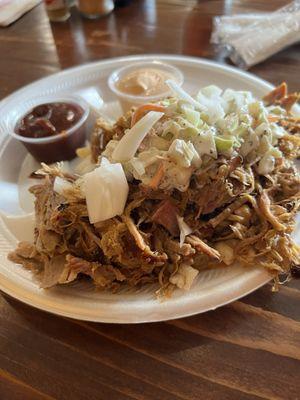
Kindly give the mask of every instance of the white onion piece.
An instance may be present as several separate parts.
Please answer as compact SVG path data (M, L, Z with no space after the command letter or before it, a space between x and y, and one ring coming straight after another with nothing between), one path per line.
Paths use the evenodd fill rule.
M163 112L150 111L142 118L129 130L125 134L118 143L112 154L113 160L120 162L127 161L131 159L135 154L142 141L153 126L163 115Z
M122 214L126 203L129 189L125 174L121 164L119 163L111 164L107 159L103 158L100 166L93 171L88 173L83 176L83 188L86 198L87 207L90 223L97 223Z
M63 195L63 193L65 190L72 189L72 184L66 180L62 178L57 176L58 177L55 177L53 189L56 192L61 195Z
M204 106L194 99L178 85L175 81L171 80L166 80L166 83L176 96L177 97L182 100L190 104L195 108L201 110L206 110L206 107Z
M180 246L181 248L184 243L185 239L185 237L193 232L192 231L192 230L184 220L184 218L177 215L177 220L180 231Z

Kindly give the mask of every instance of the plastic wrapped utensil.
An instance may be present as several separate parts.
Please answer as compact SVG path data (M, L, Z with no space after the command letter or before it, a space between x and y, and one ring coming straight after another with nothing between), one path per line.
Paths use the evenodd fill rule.
M264 20L266 17L266 13L262 13L258 14L244 14L228 15L218 16L214 17L213 22L213 31L211 37L211 43L220 45L225 44L230 40L238 37L242 34L244 29L249 27L254 23Z
M300 41L300 0L297 0L278 10L272 13L254 15L250 16L240 15L224 17L215 20L215 31L212 36L212 42L223 44L228 48L230 57L234 63L243 68L247 68L262 61L286 47Z

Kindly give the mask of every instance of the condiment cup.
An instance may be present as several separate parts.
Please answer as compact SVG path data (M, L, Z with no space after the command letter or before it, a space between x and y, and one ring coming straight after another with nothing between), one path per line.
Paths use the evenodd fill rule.
M128 111L132 106L137 106L151 102L155 102L163 98L167 97L171 95L171 91L169 90L163 92L155 95L146 96L134 95L125 93L119 90L117 86L119 81L128 75L136 70L145 69L154 69L159 70L171 76L169 79L173 79L180 87L183 83L184 79L183 73L177 68L175 66L158 61L152 60L154 61L142 62L134 63L116 70L112 72L108 79L108 86L117 97L121 105L124 112Z
M52 96L45 96L24 102L21 107L14 109L6 123L8 132L11 136L21 142L36 160L40 162L51 163L64 160L70 160L76 156L76 149L84 145L87 137L87 122L90 112L88 104L83 99L78 96L68 95L64 95L60 97ZM21 119L35 107L41 104L54 103L69 103L78 105L83 109L83 113L80 119L75 125L61 133L49 137L37 138L26 137L19 135L16 131L18 123Z

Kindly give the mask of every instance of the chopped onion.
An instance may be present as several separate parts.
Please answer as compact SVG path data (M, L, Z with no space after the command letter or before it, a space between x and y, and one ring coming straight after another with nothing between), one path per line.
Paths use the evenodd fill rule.
M207 108L194 99L178 85L175 81L171 80L166 80L166 83L169 87L179 99L185 101L193 106L197 109L204 110Z
M192 230L184 220L184 218L177 215L177 220L180 231L180 246L181 248L184 242L186 236L192 233Z
M111 164L107 159L103 158L102 159L101 165L93 171L84 175L83 178L84 183L83 186L85 194L90 223L97 223L122 214L126 203L129 189L125 174L121 163Z
M112 154L113 160L121 162L130 160L135 154L142 141L153 126L164 114L163 112L150 111L142 118L130 129L128 130L118 143Z
M63 193L65 190L72 189L72 184L66 180L58 176L56 177L55 177L53 189L56 192L61 195L63 195Z

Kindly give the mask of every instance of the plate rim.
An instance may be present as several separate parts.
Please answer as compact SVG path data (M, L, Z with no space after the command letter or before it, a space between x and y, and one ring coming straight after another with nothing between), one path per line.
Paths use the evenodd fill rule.
M167 318L163 315L160 317L154 313L150 315L146 314L144 318L139 315L131 319L119 317L118 320L111 319L100 314L91 316L78 313L61 309L56 305L47 305L44 298L39 296L37 292L33 293L28 290L23 288L24 293L22 295L22 288L0 272L0 289L9 296L40 310L65 317L74 318L81 320L108 323L146 323L163 321L186 317L212 310L235 301L256 290L271 280L273 278L267 271L254 269L253 271L256 284L249 287L248 279L238 288L233 288L232 292L227 292L222 303L213 304L201 310L201 303L198 311L197 309L190 312L182 311L177 310L176 305L174 310L170 311ZM218 63L214 61L198 57L172 54L157 54L141 54L111 58L102 60L98 60L62 70L46 76L32 82L18 89L10 94L0 101L0 113L2 108L16 97L31 89L34 89L48 80L55 79L57 76L62 77L73 73L77 73L86 68L92 68L99 64L99 67L113 64L138 61L156 58L167 61L182 61L188 63L194 63L199 65L210 66L216 70L240 76L257 84L264 87L268 90L274 89L274 85L255 75L232 66ZM5 135L3 139L2 144L6 143L10 139ZM0 152L1 154L6 146L3 146ZM7 283L3 282L4 279ZM29 294L31 294L31 300Z
M35 298L40 299L38 293L34 293L31 297L20 294L16 294L15 285L13 290L6 286L5 287L1 281L0 283L0 290L10 297L39 310L62 317L71 318L78 320L101 323L120 324L132 324L149 323L169 321L177 319L190 317L199 314L217 309L239 300L263 286L272 280L272 276L267 271L261 270L256 270L256 278L258 281L255 286L251 285L248 287L248 281L245 281L243 285L238 288L234 288L235 295L233 297L231 293L227 292L225 299L221 304L217 301L209 306L201 310L194 310L190 312L178 312L176 306L173 312L168 311L168 317L163 316L157 316L155 312L148 314L146 314L144 318L139 315L137 317L133 317L129 320L121 315L119 315L117 319L106 316L93 314L92 317L87 314L83 314L73 311L60 308L56 305L46 305L46 299L42 298L39 302L34 302ZM243 293L241 296L240 291L244 286L245 288ZM164 304L167 304L168 300L165 300ZM25 288L24 293L28 292ZM20 290L22 288L18 288L18 293Z
M125 62L128 60L145 60L155 58L174 60L183 60L197 63L201 63L208 66L211 66L220 70L237 73L237 74L246 78L249 77L258 83L268 86L270 90L276 86L250 72L238 68L234 66L219 63L213 60L206 59L201 57L161 53L150 53L148 54L140 54L117 57L113 57L101 60L97 60L72 67L66 68L33 81L14 91L0 100L0 109L15 96L24 92L31 87L37 86L50 78L54 78L58 75L62 76L67 75L70 73L77 72L84 68L94 66L98 64L105 65L118 62L120 63Z

